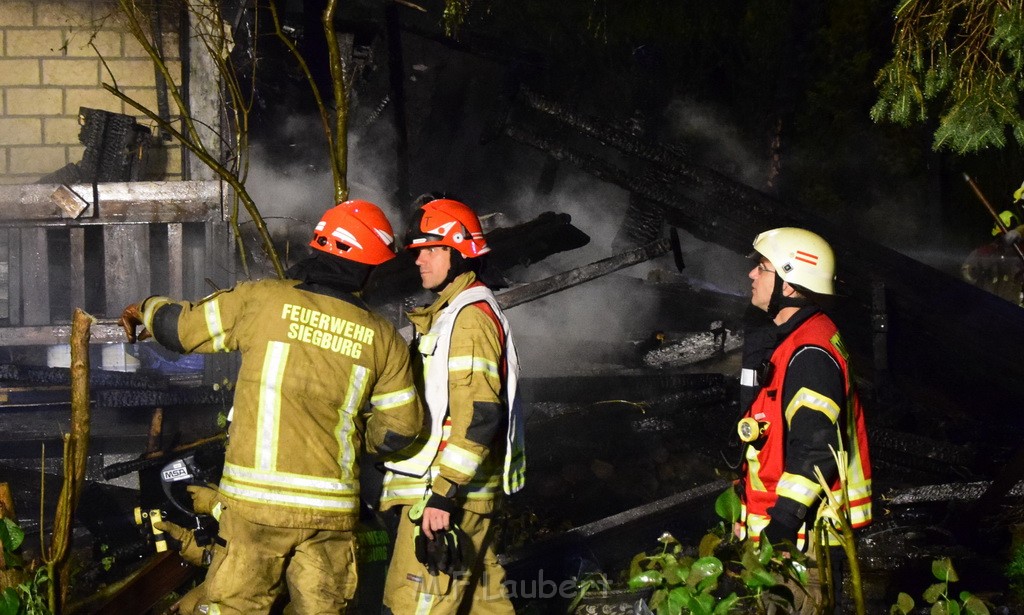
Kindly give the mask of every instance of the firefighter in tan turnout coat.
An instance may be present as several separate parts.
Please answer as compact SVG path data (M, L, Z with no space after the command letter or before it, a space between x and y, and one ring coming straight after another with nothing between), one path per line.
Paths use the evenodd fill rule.
M509 325L490 290L478 280L480 257L488 251L477 216L465 204L449 199L434 199L421 206L406 245L415 251L423 287L439 294L434 304L408 314L418 334L412 355L422 375L429 429L397 459L387 463L380 508L398 511L399 525L385 588L384 604L395 614L514 613L504 589L505 574L495 555L493 515L500 509L503 495L517 492L524 483L523 418L516 400L518 360Z
M422 424L422 407L415 392L408 348L389 321L369 311L358 295L373 267L394 257L392 227L378 207L365 201L349 201L327 210L314 232L312 255L287 271L287 278L244 282L194 303L155 296L126 309L121 320L131 340L141 324L140 339L150 334L165 347L182 353L242 352L225 464L219 488L222 505L219 535L226 544L216 550L205 582L208 614L267 614L280 593L287 591L291 613L343 613L354 596L357 581L355 528L359 509L358 459L364 442L369 452L392 453L412 443Z

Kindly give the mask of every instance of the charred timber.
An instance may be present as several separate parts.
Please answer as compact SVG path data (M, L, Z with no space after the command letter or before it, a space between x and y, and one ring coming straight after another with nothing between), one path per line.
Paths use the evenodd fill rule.
M13 383L29 385L71 385L71 370L67 368L56 368L6 364L0 366L0 384L8 385ZM89 385L94 388L127 388L143 390L165 390L169 387L166 379L142 374L97 370L90 370L89 375Z
M665 238L635 249L559 274L505 291L497 296L499 304L506 309L550 295L633 265L650 260L667 253L671 248L669 239Z
M884 495L883 500L886 506L916 504L934 502L950 502L954 501L967 502L975 502L981 500L992 486L993 482L983 481L967 482L927 485L897 490ZM1017 498L1024 497L1024 484L1019 484L1007 491L1006 495Z
M504 280L505 271L517 266L526 266L543 260L551 255L585 246L589 243L590 237L571 224L571 216L563 213L545 212L529 222L509 227L495 229L485 234L491 250L487 257L487 270L493 279L487 280L490 286L499 288L508 285ZM413 263L414 257L410 251L402 251L399 256L376 268L367 286L365 296L371 305L380 306L404 300L421 290L418 270Z
M544 152L558 160L571 162L586 172L600 179L624 188L666 208L666 212L674 210L677 214L672 221L677 227L684 228L698 237L710 240L716 235L715 227L726 224L727 220L716 216L709 211L706 217L694 215L704 208L697 202L677 192L667 184L616 166L598 157L558 144L551 140L529 130L508 124L504 129L504 134L514 140ZM739 244L734 241L730 248L739 249Z
M588 137L648 164L644 171L644 179L664 185L641 190L629 187L630 191L678 210L681 204L703 215L714 214L718 208L707 206L720 198L735 201L739 207L730 207L725 213L730 217L744 214L744 209L749 209L752 216L742 216L753 222L758 215L777 216L781 213L769 197L759 191L737 182L718 172L698 165L676 146L651 142L640 138L625 130L594 118L575 113L531 90L522 87L518 100L524 101L530 109L544 114ZM609 169L604 170L608 175L631 176L625 169ZM683 194L664 193L665 186L684 187ZM739 249L746 250L750 244L747 240ZM711 236L704 236L694 233L711 240ZM623 183L613 182L625 187Z
M44 346L63 345L70 335L71 326L69 325L0 327L0 346ZM125 341L123 329L112 320L99 320L93 327L93 334L90 340L94 343L119 343Z
M498 556L507 572L509 583L528 583L543 577L558 583L579 576L580 560L594 561L606 570L622 569L644 545L655 544L659 536L668 531L683 542L697 542L704 533L719 521L714 514L713 500L732 484L724 480L709 483L572 529L549 540L543 540Z
M108 588L83 603L74 605L76 612L88 612L94 615L142 615L152 612L153 607L168 595L194 577L197 571L196 567L188 564L174 551L167 551L155 555L139 570L119 583Z
M89 184L43 184L0 186L0 226L63 226L73 221L79 224L206 222L221 219L223 215L221 208L223 185L215 181L185 181L181 182L120 182L100 183L95 186L98 200L94 199L94 186Z
M591 403L608 399L610 395L627 400L641 402L667 393L723 391L725 387L725 376L717 373L684 374L670 373L652 374L647 372L634 374L627 373L533 378L522 379L520 389L525 398L531 400L531 404L542 402Z

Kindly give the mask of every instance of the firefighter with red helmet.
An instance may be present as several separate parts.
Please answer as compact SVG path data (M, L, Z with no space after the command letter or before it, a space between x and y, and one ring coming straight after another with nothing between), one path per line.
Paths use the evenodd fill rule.
M736 529L738 537L755 541L764 540L805 551L814 560L820 555L811 533L824 510L820 504L825 493L814 472L818 467L841 502L848 495L850 523L856 529L871 521L871 473L863 411L851 378L847 352L835 323L819 308L819 298L834 295L834 254L828 243L817 234L798 228L778 228L759 234L752 243L758 263L748 274L752 284L752 306L766 313L770 321L759 336L747 336L755 348L746 350L741 380L749 405L737 428L744 445L742 515ZM811 566L807 593L796 591L797 613L816 613L823 597L815 566ZM833 450L846 452L845 496ZM841 562L841 549L829 549L834 564ZM759 353L760 361L750 360Z
M216 549L204 585L209 613L244 614L268 613L279 595L286 590L294 613L343 613L353 598L357 581L355 528L359 511L359 456L364 443L369 452L392 453L412 443L422 424L423 410L415 389L408 348L389 321L371 312L358 294L374 267L393 258L393 229L382 211L369 201L347 201L327 210L313 232L311 255L288 270L287 278L244 282L194 303L155 296L125 309L121 320L130 341L150 335L163 346L182 353L241 352L223 474L219 486L221 548Z
M482 256L490 252L477 217L470 208L457 200L427 196L417 214L406 241L408 249L414 250L423 287L439 295L433 304L407 314L417 332L412 359L422 374L428 426L415 445L387 462L380 508L397 512L398 529L384 592L384 604L395 614L515 613L504 589L505 574L495 555L493 520L505 495L517 492L524 484L525 462L522 413L517 400L518 358L509 325L491 291L479 279Z

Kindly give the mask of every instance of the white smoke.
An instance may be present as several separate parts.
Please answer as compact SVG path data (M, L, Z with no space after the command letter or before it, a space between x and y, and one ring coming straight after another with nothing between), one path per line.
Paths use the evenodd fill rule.
M676 100L667 105L666 114L673 132L672 139L684 143L687 151L696 157L703 164L756 189L764 189L767 177L767 147L759 153L744 139L738 128L715 110L690 100Z

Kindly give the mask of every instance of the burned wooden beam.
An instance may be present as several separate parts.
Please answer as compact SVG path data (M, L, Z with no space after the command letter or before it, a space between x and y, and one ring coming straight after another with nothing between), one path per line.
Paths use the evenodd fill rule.
M715 373L688 374L665 372L661 373L618 373L595 375L557 376L534 378L525 378L520 381L520 391L532 404L550 402L585 404L606 400L609 396L640 402L669 393L677 393L686 391L711 392L724 395L724 375Z
M154 555L143 567L119 583L112 585L80 604L70 605L79 610L87 609L94 615L142 615L150 612L157 603L196 575L198 569L182 560L176 551L166 551Z
M0 327L0 346L37 346L65 345L69 339L71 326L62 324L49 326ZM125 341L123 329L112 320L99 321L93 327L92 343L119 343Z
M222 207L223 187L219 181L186 181L182 182L119 182L103 183L95 185L98 204L94 202L92 184L63 185L59 184L35 184L0 186L0 226L33 225L31 226L64 225L73 220L78 224L205 222L223 219Z
M743 343L743 335L741 331L734 331L725 327L722 321L715 321L709 331L695 332L688 332L679 336L666 335L660 346L645 353L642 359L645 365L662 368L686 366L740 349Z
M728 481L720 480L711 482L671 496L580 526L547 540L542 540L518 549L513 549L499 557L512 584L529 583L545 577L556 584L578 576L581 556L610 570L619 569L629 562L630 558L648 545L654 545L663 533L668 532L683 541L695 541L717 522L714 512L713 500L732 484Z
M516 266L528 266L555 254L575 249L587 245L590 237L571 224L571 215L546 211L530 221L513 226L494 229L485 235L491 251L487 256L487 270L492 278L498 278L505 285L504 272ZM365 296L371 305L378 306L400 302L421 290L419 275L414 262L415 257L412 252L406 250L390 261L376 268L367 285Z
M65 184L139 180L145 170L152 134L149 128L139 124L134 116L97 109L80 107L78 119L82 127L79 134L79 140L85 147L81 162L71 163L43 177L38 183L52 184L56 183Z
M975 481L971 482L952 483L929 485L896 490L883 496L882 501L886 506L915 504L931 502L951 502L956 501L977 503L982 500L991 487L993 483L988 481ZM1000 496L1024 497L1024 484L1017 484ZM994 507L984 510L978 510L983 514L994 512Z
M0 383L5 384L70 386L70 368L36 366L9 364L0 364ZM169 387L165 378L139 373L92 370L90 374L90 385L95 388L121 388L141 390L165 390Z
M667 253L671 250L670 239L664 238L641 247L562 273L508 290L497 295L499 304L506 309L544 297L573 287L633 265L650 260Z

